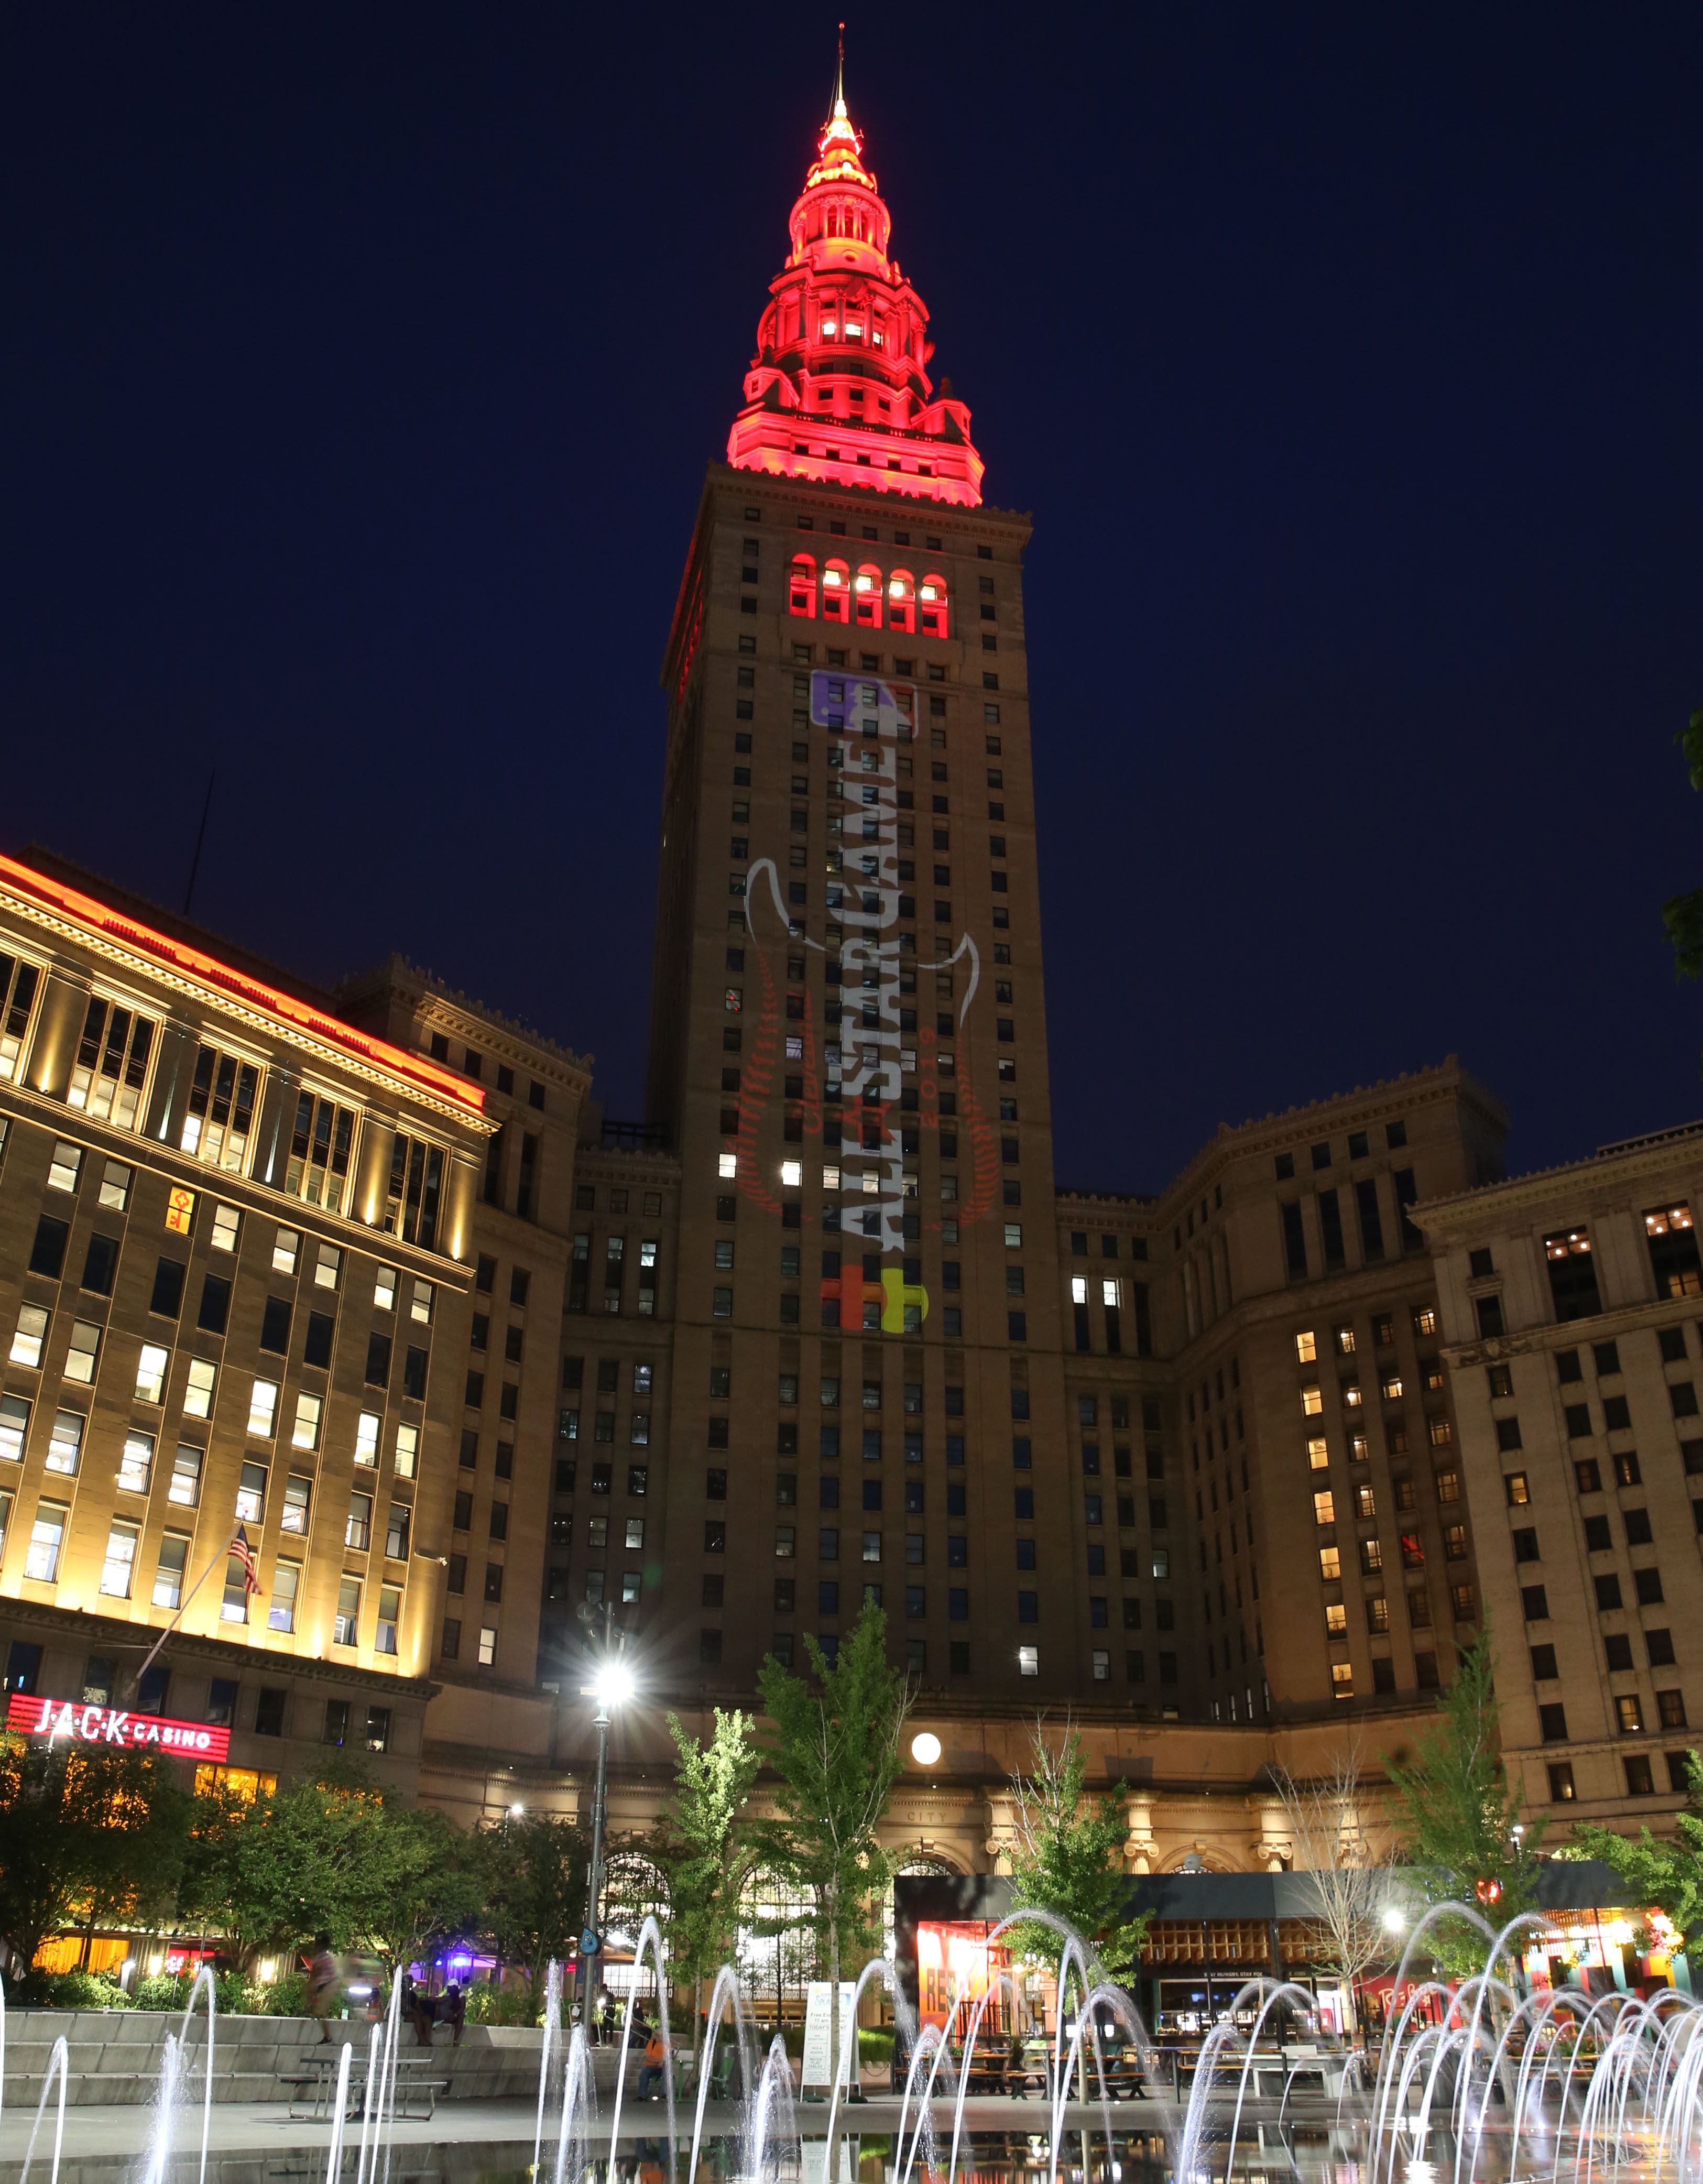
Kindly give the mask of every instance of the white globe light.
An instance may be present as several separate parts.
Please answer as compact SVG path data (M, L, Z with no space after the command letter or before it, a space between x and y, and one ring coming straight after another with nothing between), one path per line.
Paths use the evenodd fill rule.
M926 1730L918 1733L913 1739L910 1748L912 1757L920 1765L929 1766L939 1761L943 1749L940 1740L932 1733Z
M1404 1930L1407 1923L1405 1914L1399 1906L1391 1905L1385 1908L1381 1922L1389 1931L1398 1932Z

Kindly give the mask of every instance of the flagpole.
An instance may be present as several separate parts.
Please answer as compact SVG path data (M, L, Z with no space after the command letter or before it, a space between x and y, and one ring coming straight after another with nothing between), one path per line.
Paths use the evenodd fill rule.
M231 1542L227 1541L224 1547L215 1552L182 1600L169 1623L162 1631L136 1672L138 1694L141 1681L164 1643L175 1630L187 1607L222 1555L228 1559L231 1551Z

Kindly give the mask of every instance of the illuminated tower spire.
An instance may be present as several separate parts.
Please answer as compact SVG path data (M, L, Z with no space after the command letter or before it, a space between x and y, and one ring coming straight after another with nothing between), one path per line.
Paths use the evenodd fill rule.
M970 437L970 411L944 384L938 397L926 368L934 348L927 337L927 309L888 253L892 223L844 98L843 38L832 107L789 222L790 249L758 329L757 348L744 382L745 403L731 429L726 460L736 467L973 506L980 503L983 464Z

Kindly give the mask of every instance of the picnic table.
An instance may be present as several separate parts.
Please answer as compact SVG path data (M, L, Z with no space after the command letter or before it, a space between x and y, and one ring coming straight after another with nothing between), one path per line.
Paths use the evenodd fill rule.
M333 2048L303 2057L295 2070L279 2072L280 2083L290 2088L290 2114L292 2121L330 2119L335 2102L340 2060L339 2049ZM431 2066L429 2055L398 2057L395 2065L394 2086L395 2114L431 2120L437 2095L447 2090L448 2080L424 2075ZM346 2119L359 2118L365 2107L368 2074L368 2058L352 2053L348 2080Z

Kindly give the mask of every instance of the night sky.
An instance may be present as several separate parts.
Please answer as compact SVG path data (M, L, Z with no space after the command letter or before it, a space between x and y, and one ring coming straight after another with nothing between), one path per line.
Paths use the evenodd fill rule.
M946 7L849 11L848 94L954 390L971 405L991 501L1034 515L1027 594L1060 1179L1156 1189L1216 1127L1458 1053L1511 1108L1517 1168L1702 1114L1703 990L1675 984L1658 905L1703 878L1703 817L1671 738L1703 699L1703 20L1699 9ZM257 950L328 980L394 949L596 1058L609 1112L642 1112L664 707L655 678L705 460L719 455L831 81L835 10L360 7L13 8L0 28L0 844L42 839L150 896L180 905L209 766L219 773L196 914Z

